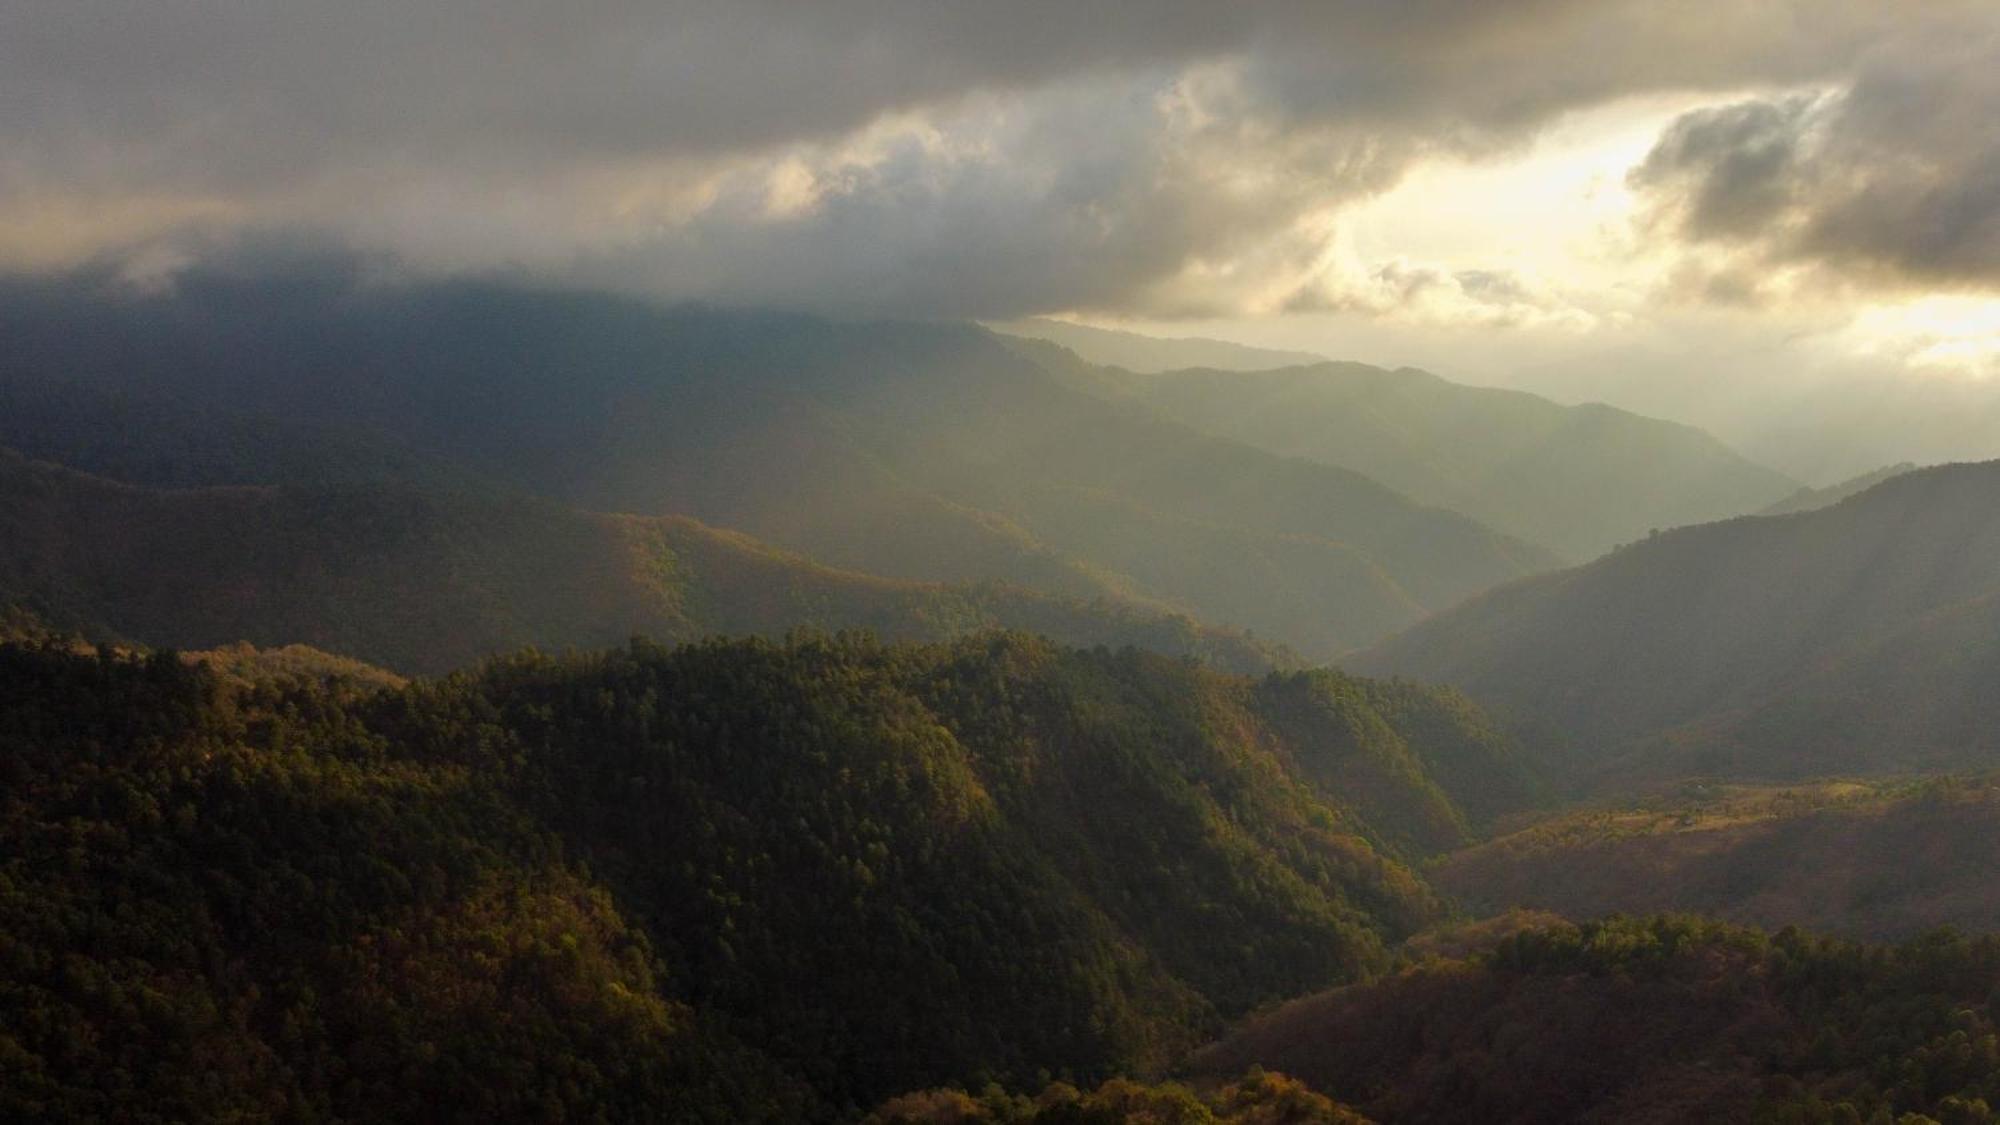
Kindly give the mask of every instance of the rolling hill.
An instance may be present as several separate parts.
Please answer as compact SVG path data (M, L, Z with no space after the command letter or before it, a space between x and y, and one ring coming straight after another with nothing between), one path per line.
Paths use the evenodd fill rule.
M684 517L606 516L563 508L551 502L483 494L429 493L393 486L140 488L0 452L0 601L31 607L51 625L178 648L205 649L242 640L265 646L301 642L410 673L441 673L523 645L597 647L640 634L686 640L714 633L778 636L794 628L868 629L890 638L939 639L995 627L1023 628L1080 644L1137 645L1251 671L1289 661L1281 651L1127 600L1066 598L998 584L952 586L885 579L829 568Z
M656 307L607 297L470 284L374 287L338 277L283 281L189 276L172 296L115 299L88 283L10 283L0 295L0 329L11 341L0 384L37 413L0 417L0 444L140 484L411 483L530 495L586 510L689 516L837 566L895 578L949 582L1003 581L1065 596L1151 599L1206 621L1248 629L1319 658L1368 642L1483 588L1554 564L1547 552L1454 513L1418 504L1368 477L1195 432L1135 403L1106 401L1066 385L980 328L956 325L840 324L781 314ZM121 440L105 411L160 420ZM341 466L330 481L312 476L316 460ZM328 449L323 459L296 455L299 442Z
M1990 767L2000 746L1990 732L1990 681L2000 647L1993 598L2000 590L2000 462L1936 467L1896 476L1833 506L1794 515L1741 519L1663 533L1584 567L1509 585L1438 616L1350 661L1359 670L1453 683L1517 720L1567 732L1586 766L1629 777L1708 773L1740 778Z
M17 1119L76 1118L142 1104L165 1120L242 1116L408 1120L438 1109L483 1119L585 1115L701 1121L848 1119L906 1089L1161 1071L1231 1019L1262 1003L1383 969L1393 942L1441 917L1441 904L1395 855L1437 826L1396 820L1409 807L1461 817L1456 801L1503 786L1518 764L1460 699L1318 673L1242 680L1136 650L1084 652L1002 633L936 646L888 646L857 638L646 645L559 659L529 654L404 687L298 667L214 664L56 645L0 645L0 953L8 967L0 998L0 1110Z
M1665 918L1529 928L1465 959L1432 959L1377 981L1295 1001L1254 1019L1200 1056L1196 1073L1220 1080L1255 1064L1282 1071L1384 1123L1672 1123L1696 1121L1853 1122L1982 1121L2000 1090L1992 982L2000 971L2000 939L1941 933L1893 947L1850 944L1789 930L1774 936L1697 919Z
M1087 386L1135 401L1192 427L1277 453L1360 472L1422 502L1466 513L1489 525L1582 562L1655 530L1753 513L1798 489L1796 482L1745 459L1700 430L1599 405L1565 406L1522 392L1458 385L1417 369L1388 370L1355 363L1323 363L1262 371L1182 370L1144 376L1091 372Z
M1968 932L2000 932L2000 789L1991 779L1878 784L1832 783L1775 789L1690 785L1638 805L1571 813L1453 854L1426 872L1433 883L1478 914L1525 906L1583 919L1615 914L1697 913L1774 930L1792 925L1855 938L1904 940L1947 925Z

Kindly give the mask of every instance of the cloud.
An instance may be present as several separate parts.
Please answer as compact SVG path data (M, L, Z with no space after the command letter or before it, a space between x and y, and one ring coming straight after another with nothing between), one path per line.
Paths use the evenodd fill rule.
M1170 315L1239 309L1270 284L1270 276L1304 267L1318 247L1307 217L1316 208L1379 189L1399 174L1408 149L1363 132L1321 129L1274 135L1217 106L1240 97L1240 68L1223 64L1197 70L1074 80L1032 96L974 96L947 113L893 121L830 145L808 147L722 177L695 214L582 257L575 269L594 283L651 291L700 291L722 301L774 300L842 311L897 310L961 316L1023 315L1053 309L1142 309Z
M1279 0L964 4L914 0L607 1L563 9L528 0L106 2L19 5L0 15L0 264L42 267L95 254L146 255L154 262L228 243L233 232L297 228L400 255L417 269L521 268L542 276L676 297L789 304L841 312L1005 317L1066 308L1172 316L1280 308L1311 279L1340 206L1391 187L1416 161L1504 153L1568 111L1643 91L1847 84L1862 47L1898 30L1978 19L1982 5L1950 2L1893 10L1872 0L1755 0L1702 14L1648 0ZM1714 179L1692 151L1646 190L1674 200ZM1535 302L1500 299L1493 279L1453 276L1463 307L1524 310ZM1858 246L1889 235L1830 215L1819 238ZM1661 227L1700 241L1743 237L1677 212ZM1763 181L1784 194L1807 154L1786 152ZM1716 188L1717 205L1763 206L1741 192ZM1991 92L1967 66L1944 80Z
M1365 268L1351 264L1325 266L1286 300L1285 311L1305 313L1357 313L1439 327L1528 328L1577 331L1596 326L1601 317L1570 300L1549 284L1506 269L1451 269L1441 265L1397 258Z
M1671 124L1629 181L1647 200L1653 229L1684 241L1694 249L1682 286L1708 295L1769 297L1803 289L2000 290L2000 20L1945 21L1912 29L1863 56L1852 81L1831 92L1764 97L1688 113Z

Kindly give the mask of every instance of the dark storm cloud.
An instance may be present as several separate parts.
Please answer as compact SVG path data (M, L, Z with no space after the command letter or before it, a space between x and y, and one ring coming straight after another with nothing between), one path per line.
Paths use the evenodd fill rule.
M1770 101L1752 101L1690 112L1673 122L1643 163L1629 177L1636 188L1673 195L1680 208L1680 220L1688 233L1700 239L1758 237L1793 206L1799 183L1805 132L1816 100L1801 97Z
M1851 86L1816 98L1759 99L1687 114L1674 123L1630 180L1652 198L1657 223L1689 240L1735 253L1729 271L1799 265L1837 281L1922 288L2000 288L2000 19L1979 24L1942 23L1862 56Z
M1564 111L1647 90L1844 82L1862 45L1981 11L1977 4L1892 8L1864 0L1769 0L1702 10L1641 0L1351 0L1345 3L854 0L551 4L519 0L15 2L0 10L0 254L10 221L46 258L60 239L216 245L232 230L311 226L442 269L507 263L666 294L898 313L1008 316L1064 307L1216 312L1247 301L1264 274L1304 268L1316 250L1293 229L1312 212L1385 188L1415 159L1504 150ZM1882 236L1830 216L1823 238Z
M497 169L522 161L725 153L843 132L890 110L925 105L976 89L1025 87L1068 76L1218 56L1263 45L1307 43L1348 55L1418 49L1429 39L1480 34L1504 13L1564 7L1553 0L1349 4L1165 2L938 3L933 0L717 0L551 4L534 0L270 0L101 0L89 3L18 0L0 22L0 123L10 141L9 164L41 163L84 178L129 170L190 182L256 182L335 162L393 165L454 160Z

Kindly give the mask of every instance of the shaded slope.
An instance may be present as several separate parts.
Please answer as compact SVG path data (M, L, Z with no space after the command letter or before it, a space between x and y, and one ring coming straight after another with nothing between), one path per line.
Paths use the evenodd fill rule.
M1771 773L1795 777L1811 771L1887 771L1891 769L1967 769L2000 758L2000 665L2000 592L1925 615L1892 635L1811 671L1742 711L1671 734L1667 745L1713 745L1721 754L1741 745L1761 748Z
M1646 740L1605 769L1605 783L1731 771L1767 780L1788 780L1845 773L1878 775L1991 769L2000 756L2000 614L2000 594L1990 594L1928 613L1883 638L1828 658L1742 706L1691 722Z
M2000 462L1926 469L1899 476L1830 508L1791 516L1743 519L1668 532L1581 568L1504 587L1424 623L1353 660L1356 669L1455 683L1483 702L1566 732L1595 756L1684 724L1714 721L1755 705L1765 715L1791 691L1810 692L1813 675L1834 676L1813 698L1828 699L1860 684L1839 679L1843 659L1863 677L1893 677L1914 658L1893 648L1902 633L1932 667L1960 669L1938 691L1968 690L1994 651L1989 612L1970 604L2000 590ZM1756 777L1768 753L1795 776L1812 743L1794 731L1777 740L1761 732L1745 753L1717 763ZM1876 733L1896 733L1894 713L1908 704L1885 684L1847 697L1834 714L1867 713ZM1893 746L1862 764L1878 767L1896 755ZM1870 645L1884 645L1885 658L1868 660ZM1827 766L1842 769L1842 755L1830 751ZM1749 740L1755 724L1731 728ZM1797 717L1818 722L1806 708Z
M888 580L827 568L685 518L600 516L533 500L415 492L394 487L141 489L0 453L0 598L33 605L54 624L182 648L208 648L243 640L270 646L300 641L409 672L440 672L522 644L601 646L641 633L681 639L717 632L776 635L797 627L872 629L892 638L935 639L996 626L1030 629L1077 643L1139 644L1246 669L1268 667L1275 654L1243 638L1129 603L1068 599L1000 586L958 587Z

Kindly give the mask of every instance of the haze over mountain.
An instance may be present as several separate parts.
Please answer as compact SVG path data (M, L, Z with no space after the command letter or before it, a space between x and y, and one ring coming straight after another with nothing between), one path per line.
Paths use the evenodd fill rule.
M842 1125L2000 1125L2000 121L2000 5L1993 0L1531 0L1509 3L767 0L40 3L0 1L0 1123L797 1123Z
M795 628L868 629L888 638L938 639L996 627L1025 629L1082 644L1132 645L1202 657L1226 668L1261 669L1287 658L1239 635L1202 626L1134 601L1105 598L1090 602L998 585L944 586L837 571L685 517L604 516L537 500L415 491L394 485L141 488L29 461L0 448L0 601L33 607L45 623L164 646L199 649L245 640L262 646L302 642L410 673L441 674L520 647L597 647L640 634L687 641L712 634L779 636Z
M1662 533L1587 566L1501 587L1356 657L1353 667L1454 683L1517 718L1562 730L1592 769L1654 773L1715 772L1748 777L1992 766L2000 749L1981 717L1991 712L1990 673L2000 659L1993 608L2000 585L2000 462L1943 466L1901 474L1828 508L1787 516L1746 518Z
M1259 372L1181 370L1140 377L1090 372L1088 386L1131 399L1195 428L1278 453L1361 472L1423 502L1465 513L1487 524L1582 562L1659 528L1711 521L1758 510L1798 487L1785 476L1751 463L1698 430L1597 405L1566 407L1523 393L1458 385L1416 369L1387 370L1354 363L1321 363Z
M239 480L261 483L297 421L335 432L343 450L390 449L375 473L394 477L406 461L420 482L445 473L598 511L683 515L749 534L831 565L924 581L1005 581L1064 595L1140 597L1325 656L1377 638L1486 586L1550 566L1548 553L1456 514L1423 506L1366 477L1199 434L1129 403L1108 402L1065 386L976 327L837 323L771 313L668 310L602 296L477 285L384 288L318 275L291 279L189 279L171 296L111 298L87 282L10 286L0 304L0 327L13 342L4 380L30 401L59 399L41 414L84 419L72 428L0 419L0 439L33 456L69 457L87 471L129 470L224 483L230 467L204 448L195 470L173 467L178 450L204 447L184 436L112 442L90 403L105 402L199 428L207 418L255 448Z
M1849 363L1834 371L1807 374L1759 369L1768 351L1735 352L1727 333L1707 345L1635 357L1592 352L1552 369L1493 375L1480 381L1538 394L1566 403L1597 401L1703 428L1751 458L1814 486L1831 486L1896 463L1934 464L2000 458L2000 387L1990 367L1927 366L1914 371L1887 369L1879 361ZM1962 345L1977 350L1984 333L1974 332ZM1953 338L1946 330L1929 337L1934 347Z

